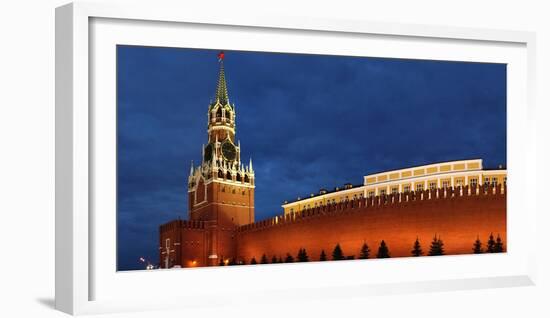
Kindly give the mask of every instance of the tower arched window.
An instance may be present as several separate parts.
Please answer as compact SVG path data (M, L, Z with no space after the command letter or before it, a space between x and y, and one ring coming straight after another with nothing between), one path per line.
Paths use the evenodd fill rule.
M223 172L220 170L218 170L218 178L223 178Z
M230 172L228 170L226 174L226 179L227 179L231 180L232 178L232 176Z
M244 182L248 183L249 182L249 178L247 174L245 174L244 181Z
M236 181L240 181L239 182L241 181L241 177L240 173L237 173L236 176Z
M222 115L222 111L221 107L219 107L216 113L216 117L217 119L221 119Z

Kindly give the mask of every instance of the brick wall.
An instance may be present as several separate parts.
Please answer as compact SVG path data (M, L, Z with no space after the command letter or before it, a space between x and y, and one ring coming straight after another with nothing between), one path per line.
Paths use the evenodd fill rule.
M375 255L381 240L385 240L393 257L410 256L413 244L418 235L423 251L427 253L431 241L436 233L443 241L446 254L458 254L471 253L473 244L478 234L484 245L490 233L498 234L506 243L506 197L505 188L498 187L494 188L479 188L472 191L465 187L455 191L433 190L408 195L402 194L358 200L342 204L311 209L292 216L274 218L241 227L237 235L237 257L243 259L248 263L253 256L258 261L264 252L270 260L273 255L284 258L287 252L296 257L299 248L305 248L311 260L318 260L322 248L329 258L336 244L340 244L345 255L354 255L358 258L363 241L367 243L371 250L371 255Z

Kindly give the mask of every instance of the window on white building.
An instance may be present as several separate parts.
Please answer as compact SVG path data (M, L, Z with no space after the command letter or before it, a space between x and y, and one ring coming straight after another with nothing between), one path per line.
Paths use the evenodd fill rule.
M423 183L419 183L417 184L416 185L416 191L423 191L424 189L424 185Z
M373 191L369 191L368 193L368 197L371 198L375 196L375 192Z
M407 185L403 186L403 191L405 192L409 192L411 191L411 187L410 185Z
M470 187L475 188L473 187L477 187L478 181L478 179L476 178L472 178L469 180L470 186Z
M429 185L429 189L432 190L436 189L437 186L436 182L430 182Z
M386 191L387 190L384 189L380 190L380 195L386 195Z
M393 194L397 194L398 192L398 188L396 187L392 187L391 190L392 195Z
M443 181L442 182L442 187L445 188L451 187L450 186L450 182L447 180Z

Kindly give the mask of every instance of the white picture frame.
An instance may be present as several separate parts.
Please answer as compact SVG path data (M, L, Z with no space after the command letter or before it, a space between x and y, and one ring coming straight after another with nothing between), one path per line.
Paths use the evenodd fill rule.
M56 306L59 310L73 314L83 314L207 305L212 305L209 296L223 295L214 304L232 304L245 301L262 302L315 299L427 291L439 291L529 285L535 283L535 254L529 244L520 244L535 236L536 207L533 200L526 200L525 185L536 184L535 161L534 49L535 36L532 32L476 29L345 20L307 19L276 15L268 16L233 15L229 16L213 11L192 11L184 4L156 7L139 4L128 6L113 1L107 4L77 2L56 9ZM202 46L199 34L205 27L209 33L223 32L238 39L249 32L262 36L284 36L290 39L286 45L299 42L301 36L324 40L311 42L310 52L339 54L364 55L364 51L347 48L340 52L325 51L320 43L328 40L352 43L358 39L372 41L371 56L388 57L387 45L408 45L408 52L398 51L394 57L411 58L468 60L463 47L471 48L472 61L495 61L509 63L508 128L509 213L508 220L511 227L508 253L501 255L484 255L473 260L468 256L449 256L442 258L402 259L362 262L358 261L229 268L118 273L111 267L115 249L115 223L93 213L94 209L110 202L97 200L96 184L108 185L110 174L100 172L110 171L108 147L113 145L112 135L93 129L99 120L112 131L112 67L112 52L109 48L122 38L125 44L171 46L190 45ZM174 293L170 290L140 298L134 284L156 290L170 282L177 284L182 281L192 288ZM261 49L262 41L257 38L253 46L243 39L224 44L227 49ZM108 234L102 239L93 235L99 226ZM412 280L398 274L404 269L416 274ZM214 288L200 283L210 281L223 282ZM270 47L263 43L263 50L282 50L275 44ZM98 102L104 105L101 109L90 107ZM268 279L270 284L260 285L262 279ZM94 89L103 90L97 95L91 94ZM333 273L346 273L337 277Z

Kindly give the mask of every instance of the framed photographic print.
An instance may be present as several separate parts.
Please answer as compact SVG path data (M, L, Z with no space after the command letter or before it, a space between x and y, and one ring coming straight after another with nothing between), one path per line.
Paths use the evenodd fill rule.
M56 10L56 308L73 314L208 305L213 297L220 304L257 300L314 299L421 291L432 291L532 285L534 257L528 242L533 238L535 207L527 198L528 184L535 184L533 130L533 105L532 96L534 35L526 32L463 29L357 21L305 20L279 16L259 17L208 15L182 9L177 5L150 10L145 5L121 9L115 5L73 3ZM143 290L157 290L154 296Z

